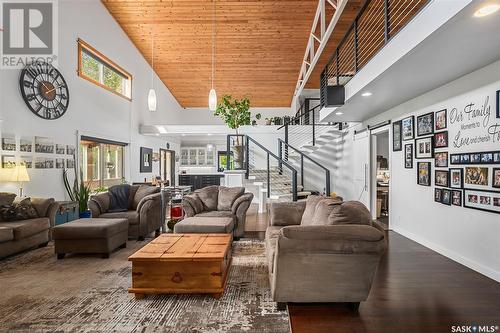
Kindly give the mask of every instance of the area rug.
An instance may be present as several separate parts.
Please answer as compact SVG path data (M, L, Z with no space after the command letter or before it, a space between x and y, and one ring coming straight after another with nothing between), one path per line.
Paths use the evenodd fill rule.
M113 253L109 259L90 256L69 256L63 260L56 260L52 246L31 251L0 262L0 332L213 332L268 332L277 333L290 331L287 311L277 312L271 298L263 242L255 240L243 240L234 243L232 264L225 293L219 300L207 295L151 295L142 300L137 300L126 291L131 284L131 265L126 258L146 243L144 242L128 242L128 248Z

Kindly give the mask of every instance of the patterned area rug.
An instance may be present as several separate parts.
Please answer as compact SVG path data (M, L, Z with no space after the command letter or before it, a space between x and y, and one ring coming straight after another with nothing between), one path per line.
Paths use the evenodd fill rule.
M131 263L127 261L127 257L145 244L145 242L129 242L128 247L112 254L109 260L90 256L68 256L63 260L56 260L52 246L31 251L0 262L0 332L211 332L289 332L288 312L278 312L271 300L263 242L254 240L244 240L234 243L232 264L224 296L217 300L208 295L151 295L142 300L137 300L126 291L131 284Z

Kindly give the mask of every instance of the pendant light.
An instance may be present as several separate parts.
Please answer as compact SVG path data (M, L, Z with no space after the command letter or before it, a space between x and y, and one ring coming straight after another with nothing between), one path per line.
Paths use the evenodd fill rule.
M154 89L154 34L152 30L152 50L151 71L151 87L148 94L148 107L149 111L154 112L156 111L157 107L157 100L156 93Z
M209 93L209 108L211 111L215 111L217 107L217 96L216 92L214 88L215 70L215 52L216 30L216 9L215 0L213 0L213 4L212 31L212 62L211 71L212 69L211 78L211 89Z

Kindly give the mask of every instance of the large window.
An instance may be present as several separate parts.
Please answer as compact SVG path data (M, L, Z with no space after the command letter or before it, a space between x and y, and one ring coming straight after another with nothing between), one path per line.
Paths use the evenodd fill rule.
M94 189L101 187L106 187L122 183L124 163L124 144L118 143L111 143L104 140L94 139L84 137L80 143L80 161L83 179L88 184Z
M128 99L131 100L132 76L105 56L89 45L80 39L78 39L78 75L83 78L103 88Z

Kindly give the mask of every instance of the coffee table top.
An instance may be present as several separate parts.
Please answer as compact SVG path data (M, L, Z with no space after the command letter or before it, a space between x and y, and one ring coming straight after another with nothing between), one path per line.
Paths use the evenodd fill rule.
M163 234L158 237L133 254L127 259L130 261L183 261L206 260L223 259L231 246L232 238L232 234Z

